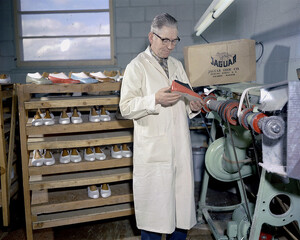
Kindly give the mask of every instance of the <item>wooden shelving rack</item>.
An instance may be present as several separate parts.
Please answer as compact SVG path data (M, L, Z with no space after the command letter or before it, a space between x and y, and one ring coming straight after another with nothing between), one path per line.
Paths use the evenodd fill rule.
M15 89L13 84L4 84L0 86L0 122L1 126L0 131L1 136L0 139L0 162L1 184L1 191L0 204L2 208L3 226L8 226L10 223L10 201L12 197L16 196L18 189L17 173L16 168L17 162L16 155L14 151L15 147L16 113L17 104L16 100ZM12 176L12 172L15 174Z
M98 123L88 122L88 113L84 114L83 112L97 105L105 105L111 108L117 108L119 101L119 97L116 93L120 90L121 82L107 82L94 84L73 84L41 85L27 84L17 85L18 98L19 104L22 165L25 210L27 239L33 239L33 230L52 227L98 220L126 216L134 214L131 184L132 176L132 158L125 158L117 159L111 158L109 152L106 159L101 161L97 160L90 162L83 159L81 162L64 164L59 163L59 156L55 157L56 161L54 165L35 167L30 164L33 150L40 149L84 148L90 146L105 146L114 144L131 143L133 139L132 130L134 123L130 120L118 120L112 115L112 121ZM56 124L49 126L32 126L30 115L38 109L47 108L54 112L67 107L77 107L82 114L83 123L62 125L58 123L59 115L54 113ZM112 194L109 198L88 199L87 186L96 184L98 186L102 183L110 183ZM83 93L81 97L62 96L62 94ZM48 94L48 97L35 98L37 94ZM88 95L84 93L97 93L98 95ZM59 97L52 94L60 95Z

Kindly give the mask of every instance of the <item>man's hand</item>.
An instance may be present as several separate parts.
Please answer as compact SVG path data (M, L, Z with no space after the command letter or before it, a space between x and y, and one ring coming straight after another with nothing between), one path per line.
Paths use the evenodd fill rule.
M155 102L156 104L160 104L165 107L171 106L176 103L177 103L181 96L180 94L176 93L172 93L171 91L171 87L161 88L157 93L156 91L155 98Z
M201 110L203 106L202 105L200 101L190 101L190 107L193 112L197 112Z

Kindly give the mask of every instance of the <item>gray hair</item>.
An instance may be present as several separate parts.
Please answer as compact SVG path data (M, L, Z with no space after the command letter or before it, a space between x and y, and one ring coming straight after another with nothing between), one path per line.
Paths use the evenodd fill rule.
M151 32L157 32L165 26L168 27L173 27L177 29L177 20L173 17L167 13L163 13L154 17L154 18L151 25Z

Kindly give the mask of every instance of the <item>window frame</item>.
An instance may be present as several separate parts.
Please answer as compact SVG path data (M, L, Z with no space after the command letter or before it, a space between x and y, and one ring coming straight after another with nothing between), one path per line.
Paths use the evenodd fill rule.
M114 36L113 6L112 1L114 0L109 0L109 9L93 10L95 9L73 10L61 10L39 11L20 11L20 0L14 0L14 6L15 30L15 37L17 60L17 66L24 67L37 66L35 67L46 66L85 66L108 65L115 65L116 63L115 55ZM110 22L110 34L84 35L58 35L53 37L51 36L39 36L38 38L44 39L51 38L57 38L80 37L110 37L111 55L111 59L99 60L56 60L34 61L24 61L23 54L23 47L22 40L28 38L37 38L36 36L32 37L25 37L21 36L22 30L21 14L29 14L36 13L38 14L43 13L47 14L64 13L91 13L93 12L109 12Z

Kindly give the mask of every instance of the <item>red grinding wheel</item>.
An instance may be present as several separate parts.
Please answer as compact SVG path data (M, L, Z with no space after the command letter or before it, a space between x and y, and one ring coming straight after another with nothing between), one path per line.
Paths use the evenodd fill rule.
M239 104L239 102L235 101L236 102L232 102L228 103L224 110L227 121L232 125L236 126L238 122L237 121L236 115L238 106Z
M260 133L258 134L262 133L262 132L258 125L259 120L267 116L268 115L266 115L263 113L258 113L254 114L254 115L251 120L252 129L257 133Z
M218 109L218 113L221 118L225 121L227 120L226 117L226 109L229 104L235 101L236 100L228 99L230 100L223 101L220 105Z
M253 111L253 107L251 108L246 108L241 111L241 115L242 116L238 117L239 123L241 125L246 129L249 130L248 124L247 122L247 118L249 114Z
M203 112L205 113L205 112L207 113L211 111L207 106L207 102L210 100L217 100L216 96L214 94L210 94L212 95L209 95L203 98L203 99L205 103L202 109Z

